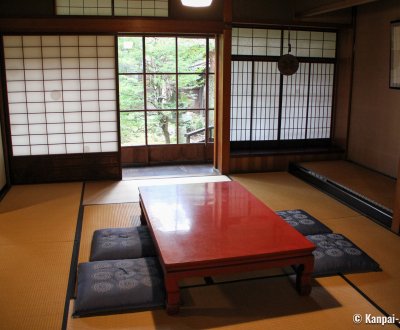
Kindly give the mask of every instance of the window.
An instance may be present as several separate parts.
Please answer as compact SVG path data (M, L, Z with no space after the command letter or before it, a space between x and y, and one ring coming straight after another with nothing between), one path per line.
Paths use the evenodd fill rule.
M129 36L118 38L119 99L121 137L122 146L176 144L210 142L213 134L214 82L215 70L214 66L215 40L210 38Z
M336 41L336 33L332 32L300 31L294 31L270 29L250 29L234 28L232 35L232 67L231 90L231 129L230 136L232 149L239 149L287 146L319 145L328 142L331 136L332 109L335 65ZM284 76L280 74L277 63L280 55L288 53L288 44L290 40L292 54L298 57L300 63L298 72L291 76Z
M118 151L118 138L116 102L115 57L114 36L3 36L9 111L13 156L64 154Z
M168 17L168 0L56 0L56 15L79 15L102 16L140 16L163 17Z

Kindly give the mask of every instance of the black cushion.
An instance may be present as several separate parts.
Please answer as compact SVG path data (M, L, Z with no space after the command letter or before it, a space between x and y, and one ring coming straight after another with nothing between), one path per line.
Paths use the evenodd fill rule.
M284 219L288 223L301 233L304 235L311 235L329 233L333 233L330 229L305 211L298 209L294 210L289 210L277 211L276 213Z
M152 238L147 227L145 226L137 226L139 227L117 228L112 228L96 230L93 235L90 257L89 260L92 261L130 259L156 256L156 253Z
M375 271L381 270L378 264L362 250L351 241L341 234L332 233L330 234L322 234L305 236L315 244L317 248L313 251L314 259L314 276L322 276L353 273Z
M78 267L77 294L73 316L85 316L141 310L163 306L165 301L165 293L162 273L157 258L148 258L130 259L81 263Z

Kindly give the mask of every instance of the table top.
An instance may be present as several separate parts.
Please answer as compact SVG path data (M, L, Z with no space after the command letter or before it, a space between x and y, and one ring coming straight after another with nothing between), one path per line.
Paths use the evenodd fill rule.
M282 219L273 211L237 182L220 182L139 187L140 196L150 226L160 252L162 261L166 268L188 264L198 264L247 259L268 258L309 254L314 249L314 245Z

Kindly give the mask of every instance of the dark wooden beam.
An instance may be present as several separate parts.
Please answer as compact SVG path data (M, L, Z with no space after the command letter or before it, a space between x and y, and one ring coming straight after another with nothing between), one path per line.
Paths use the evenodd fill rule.
M318 15L330 13L336 11L353 7L377 1L379 0L342 0L340 1L336 1L326 4L318 6L296 14L296 17L304 17L302 18L309 17L318 16Z
M216 94L217 98L215 144L214 163L221 174L228 174L230 170L229 166L230 164L230 103L231 81L231 50L232 44L231 40L232 32L232 0L224 0L224 27L223 34L218 37L218 47L217 68L218 72L217 77L217 90Z
M392 228L391 226L392 231L398 234L400 234L400 159L398 165L398 170L396 188L394 206L394 210L392 224Z
M173 33L202 34L217 34L223 32L223 22L217 21L209 21L193 20L189 21L164 19L143 19L121 18L81 18L60 17L56 18L0 18L0 33L5 34L14 34L61 33L59 34L68 33L84 34L91 33L102 34L125 33Z

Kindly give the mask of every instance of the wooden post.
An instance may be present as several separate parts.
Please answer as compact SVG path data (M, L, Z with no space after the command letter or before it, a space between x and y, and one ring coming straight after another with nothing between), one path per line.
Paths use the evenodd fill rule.
M400 160L399 158L398 168L397 179L395 196L394 209L392 224L392 228L391 226L392 231L398 234L400 233Z
M218 99L217 106L218 106L216 119L217 121L215 137L215 153L214 162L216 166L221 174L228 174L230 166L230 105L231 83L231 45L232 29L231 25L232 21L232 0L226 0L224 3L224 27L223 34L218 39L218 61L217 65L218 69L217 90L217 95Z

